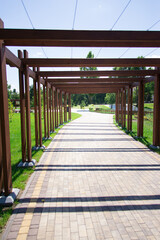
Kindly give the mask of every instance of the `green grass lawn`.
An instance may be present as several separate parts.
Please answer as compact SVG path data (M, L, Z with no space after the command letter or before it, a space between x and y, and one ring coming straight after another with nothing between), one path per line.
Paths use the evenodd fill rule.
M145 115L144 120L143 137L144 138L142 138L137 139L148 147L153 144L153 113L149 113ZM132 132L128 133L133 137L136 137L137 135L137 117L134 117L137 115L132 115ZM160 152L159 150L155 150L159 153ZM127 127L127 121L126 122L126 129ZM127 115L126 114L126 118L127 120ZM115 122L115 121L114 119L114 124ZM115 119L115 117L113 118Z
M109 106L101 105L89 105L89 111L94 112L100 113L111 114L109 113L113 114L115 111L108 107Z
M138 139L143 143L149 147L149 146L153 144L153 114L147 114L146 117L146 119L144 119L143 137L143 138ZM133 136L137 136L137 121L132 121L132 134Z
M18 188L22 190L24 189L29 176L33 173L35 167L31 168L17 168L17 164L21 161L22 156L21 155L21 133L20 118L20 114L16 112L13 116L12 121L10 121L10 134L11 152L11 156L12 176L13 188ZM6 223L12 212L12 208L0 208L0 232L2 232L2 228ZM34 115L35 114L31 113L31 135L32 147L36 146L35 145L35 132L34 119ZM37 151L32 151L32 158L37 160L36 161L38 162L43 152L43 150L39 150ZM81 115L77 113L72 113L72 120L74 120L80 117ZM50 136L53 138L63 126L60 126L60 128L56 129L56 133L52 133ZM48 141L43 141L43 145L48 146L51 141L52 140L46 140ZM42 131L43 135L42 136L44 135L44 122L42 118Z
M144 108L151 110L153 110L153 106L154 108L153 103L144 103Z
M144 116L144 123L143 134L143 138L139 138L138 141L142 142L144 144L148 147L153 144L153 113L149 113ZM133 137L137 137L137 115L132 115L132 132L129 132L128 134L132 136ZM127 114L126 116L126 129L122 129L127 133L127 131L126 132L127 126ZM160 150L156 149L158 150L154 150L158 153L160 153ZM114 117L114 123L116 124L115 118L115 114Z

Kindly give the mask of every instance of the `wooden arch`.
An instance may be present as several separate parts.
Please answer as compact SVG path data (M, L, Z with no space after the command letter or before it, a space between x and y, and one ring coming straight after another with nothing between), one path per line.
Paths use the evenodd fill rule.
M127 130L132 131L132 91L133 87L138 86L139 91L138 102L138 131L137 133L139 137L143 136L144 89L144 84L151 81L155 81L154 104L153 144L160 147L160 69L160 59L64 59L41 59L29 58L27 51L22 52L18 50L18 57L13 54L6 46L38 46L79 47L160 47L160 31L87 31L65 30L39 30L17 29L5 29L2 20L0 20L0 116L0 191L4 190L6 196L12 191L11 168L10 142L9 133L8 105L7 92L6 64L15 67L19 70L20 103L21 113L21 127L22 159L23 162L32 160L30 116L29 77L33 78L34 84L34 101L35 123L35 147L42 147L42 133L41 110L41 85L43 86L44 116L44 137L49 139L51 131L67 120L67 105L69 110L69 119L71 119L71 94L76 93L108 93L112 92L116 93L116 121L124 127L126 123L126 91L128 91L128 111ZM40 67L86 67L84 66L101 67L154 67L154 70L119 71L41 71ZM64 102L62 105L62 95L64 95ZM62 115L62 108L64 108L64 115Z

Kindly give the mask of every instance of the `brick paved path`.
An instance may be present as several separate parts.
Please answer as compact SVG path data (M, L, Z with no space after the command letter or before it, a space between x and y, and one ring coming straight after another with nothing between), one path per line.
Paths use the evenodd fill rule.
M160 239L160 157L152 153L140 143L137 142L115 127L112 120L112 115L99 114L93 113L83 113L82 117L74 121L63 128L49 146L48 150L44 153L21 198L21 202L17 207L8 224L2 239L16 239L21 240L25 239L66 240L70 239L74 240L78 239L82 240L121 239L125 240L140 239Z

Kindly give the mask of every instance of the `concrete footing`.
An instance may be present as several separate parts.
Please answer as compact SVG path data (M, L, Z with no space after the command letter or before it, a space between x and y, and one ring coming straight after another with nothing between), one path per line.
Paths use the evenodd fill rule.
M156 150L160 149L160 146L151 145L148 147L154 150Z
M43 144L40 148L40 146L36 147L36 146L31 149L34 151L36 151L41 149L45 149L45 146Z
M17 167L28 168L26 167L31 167L35 166L36 162L35 158L34 160L33 158L32 161L28 162L29 161L23 162L21 161L18 165Z
M16 188L13 188L11 193L7 196L4 195L0 196L0 206L12 206L20 190Z

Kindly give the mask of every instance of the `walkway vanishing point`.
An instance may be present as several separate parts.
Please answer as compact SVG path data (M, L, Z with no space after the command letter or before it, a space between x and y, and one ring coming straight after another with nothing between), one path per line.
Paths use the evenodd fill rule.
M113 239L117 240L146 239L160 239L160 173L160 158L157 154L153 153L143 145L121 131L113 123L113 115L109 115L85 112L82 112L82 117L74 121L63 127L45 152L30 179L18 205L8 223L2 239L9 240L13 239L22 240L40 239L47 240L66 240L73 239L88 240Z

